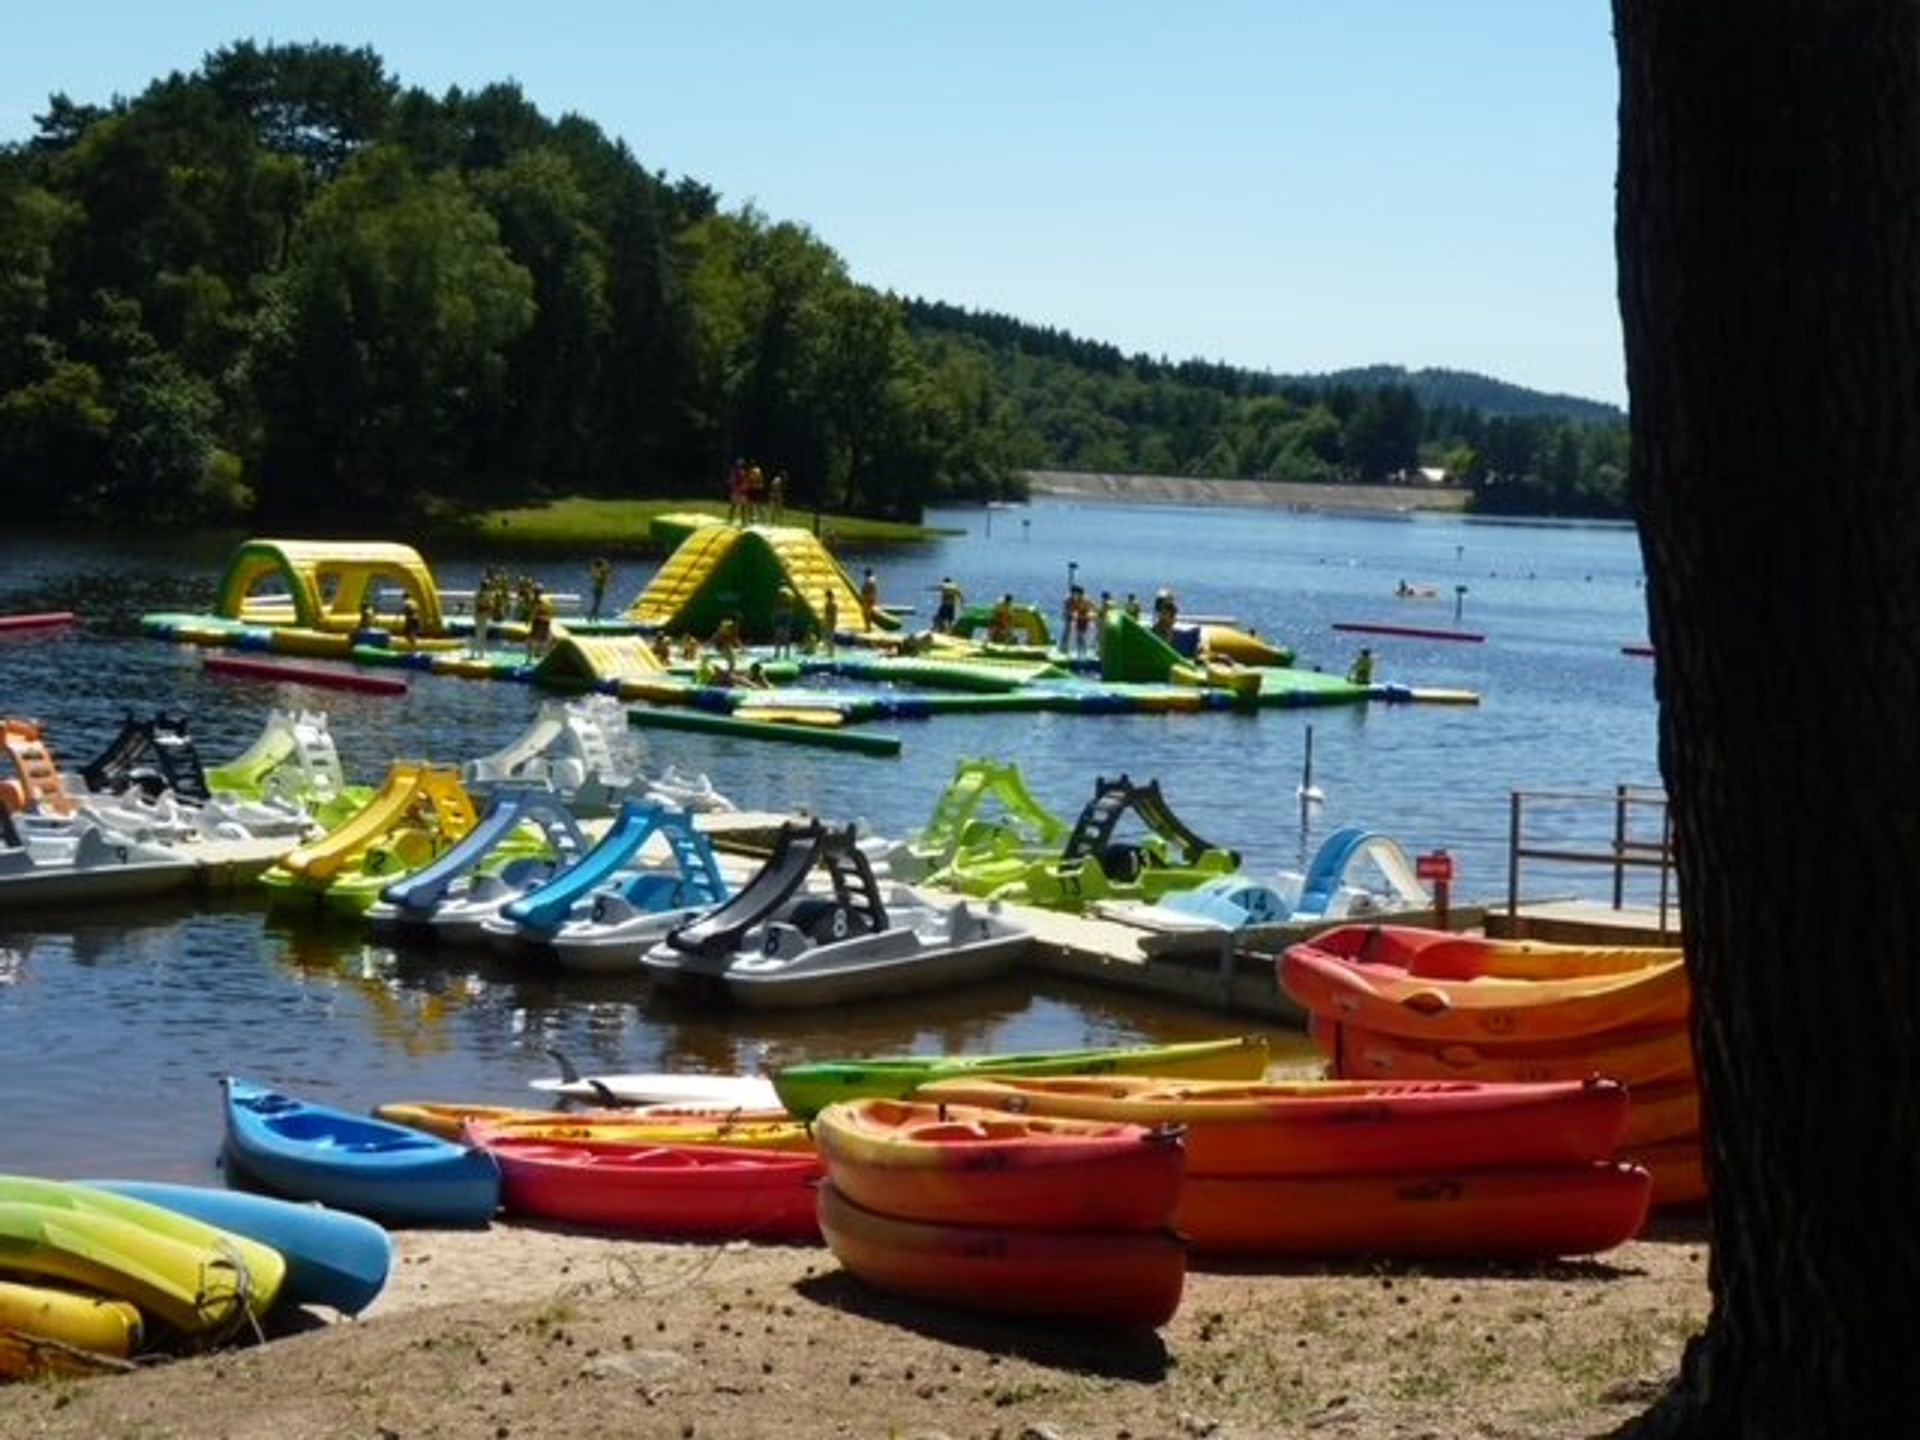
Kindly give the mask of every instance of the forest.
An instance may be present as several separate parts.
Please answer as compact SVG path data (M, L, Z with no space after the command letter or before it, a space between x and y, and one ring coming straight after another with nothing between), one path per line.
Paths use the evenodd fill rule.
M107 105L51 95L29 139L0 148L0 483L28 512L55 519L351 525L373 510L404 522L559 495L717 495L733 456L787 472L793 504L913 520L927 503L1019 495L1025 468L1087 469L1299 480L1385 480L1419 465L1443 467L1488 512L1624 514L1625 419L1606 407L1447 372L1370 371L1291 379L1197 361L1170 364L1008 319L875 291L803 224L732 209L698 179L666 177L583 116L544 117L510 82L435 96L401 84L369 48L238 44Z

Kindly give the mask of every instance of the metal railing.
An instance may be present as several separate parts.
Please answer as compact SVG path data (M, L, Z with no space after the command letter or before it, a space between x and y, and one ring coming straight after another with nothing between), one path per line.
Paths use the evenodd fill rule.
M1523 860L1608 868L1611 872L1611 905L1616 911L1627 907L1630 884L1639 904L1640 880L1650 880L1660 932L1669 932L1669 914L1678 915L1679 901L1674 863L1671 813L1663 790L1622 784L1609 791L1570 792L1514 791L1510 799L1507 915L1518 914ZM1604 840L1583 841L1579 836L1593 834L1591 829L1568 830L1567 815L1574 814L1578 826L1599 811L1610 817L1610 835ZM1551 828L1566 838L1548 842L1527 839L1529 818L1539 825L1549 811L1559 823Z

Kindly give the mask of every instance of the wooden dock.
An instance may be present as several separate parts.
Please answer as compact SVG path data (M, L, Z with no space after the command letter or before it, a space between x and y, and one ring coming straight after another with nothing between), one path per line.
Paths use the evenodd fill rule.
M1530 939L1559 943L1618 945L1679 945L1681 941L1681 917L1678 908L1670 905L1663 913L1655 906L1611 906L1600 902L1568 899L1520 903L1511 915L1504 905L1487 907L1483 932L1494 938Z

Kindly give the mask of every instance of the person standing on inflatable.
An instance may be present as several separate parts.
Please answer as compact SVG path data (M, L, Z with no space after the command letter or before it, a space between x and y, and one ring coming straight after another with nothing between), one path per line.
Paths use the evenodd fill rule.
M837 600L833 590L829 588L822 592L822 603L820 611L821 623L821 642L824 653L832 655L835 650L837 631L839 620Z
M932 629L938 633L950 633L957 620L958 611L963 597L960 589L950 576L943 577L938 586L938 604L932 619Z
M605 596L612 574L612 565L605 557L599 557L592 561L589 570L591 590L591 601L589 618L596 621L600 620Z
M870 631L874 628L879 602L877 579L873 568L869 567L865 569L859 597L863 629Z

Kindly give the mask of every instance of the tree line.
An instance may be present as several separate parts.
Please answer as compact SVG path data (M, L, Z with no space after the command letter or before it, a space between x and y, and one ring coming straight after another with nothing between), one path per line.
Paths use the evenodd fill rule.
M1389 365L1325 376L1283 376L1195 360L1167 362L1006 317L918 299L907 302L907 315L922 343L944 353L972 354L989 367L1019 421L1014 452L1022 467L1316 483L1381 483L1425 468L1445 471L1449 481L1470 488L1474 510L1488 513L1623 517L1627 512L1627 424L1623 414L1599 402L1543 394L1460 371L1405 372Z
M1024 468L1074 468L1328 480L1376 479L1435 463L1472 485L1483 508L1616 514L1624 475L1624 426L1561 413L1501 414L1393 378L1290 380L1199 362L1161 363L1002 318L894 297L853 281L838 255L801 225L723 208L707 185L653 170L584 117L546 118L510 83L437 96L399 84L369 48L237 43L107 106L52 96L30 139L0 149L0 485L40 516L361 526L371 508L401 520L554 494L721 495L729 464L742 455L787 472L791 504L913 520L929 502L1017 495Z

